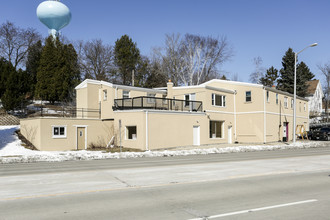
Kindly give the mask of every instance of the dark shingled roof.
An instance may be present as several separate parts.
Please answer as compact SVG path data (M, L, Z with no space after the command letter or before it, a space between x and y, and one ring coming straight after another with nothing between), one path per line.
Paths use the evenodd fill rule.
M319 82L319 80L314 80L306 82L307 86L308 86L307 90L307 94L305 95L309 96L313 96L317 87L317 86Z

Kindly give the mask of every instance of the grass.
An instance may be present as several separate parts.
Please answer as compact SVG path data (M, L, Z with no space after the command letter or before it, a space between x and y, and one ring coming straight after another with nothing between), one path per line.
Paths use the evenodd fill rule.
M107 148L102 146L96 146L92 144L91 145L87 150L90 151L101 151L109 153L113 153L120 152L120 147L118 146L114 146L116 147L110 148L111 147ZM144 151L139 149L129 148L122 147L122 152L144 152Z

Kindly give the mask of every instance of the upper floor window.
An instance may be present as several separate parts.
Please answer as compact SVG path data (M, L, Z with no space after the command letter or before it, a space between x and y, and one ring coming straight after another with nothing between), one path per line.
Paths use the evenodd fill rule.
M306 111L306 103L304 103L304 111Z
M278 104L278 94L276 94L276 104Z
M251 91L246 91L246 102L251 102L252 100L252 96Z
M191 95L187 94L185 96L185 106L189 106L190 102L190 96Z
M266 94L267 102L269 102L269 91L267 91Z
M294 101L295 100L291 99L291 107L293 110Z
M107 101L107 90L103 90L103 100L106 101Z
M216 94L212 94L212 105L215 106L225 107L226 105L226 96Z
M284 107L287 108L288 108L288 97L284 97Z
M154 99L156 95L157 94L152 93L148 93L147 96L147 97L151 97L147 99L147 102L150 103L155 103L155 99Z
M128 98L129 98L129 91L123 90L123 93L122 97L123 99Z

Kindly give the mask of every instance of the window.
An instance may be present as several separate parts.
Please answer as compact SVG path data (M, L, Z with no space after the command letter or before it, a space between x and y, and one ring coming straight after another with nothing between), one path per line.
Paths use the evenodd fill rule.
M147 102L150 103L155 103L155 98L156 94L150 93L149 94L148 92L147 97L151 97L147 99Z
M107 101L107 90L103 90L103 100L106 101Z
M293 109L294 101L295 100L291 99L291 109Z
M127 139L131 139L133 140L137 139L137 127L135 126L127 126L126 129L126 135Z
M299 102L299 110L301 113L301 102Z
M222 121L210 121L210 138L223 138L223 126L224 122Z
M128 98L129 98L129 91L125 91L124 89L122 97L123 99Z
M276 103L278 106L278 94L276 94Z
M266 94L267 102L269 102L269 91L267 91Z
M226 96L216 94L212 94L212 105L215 106L225 107L226 103Z
M284 97L284 107L287 108L288 108L288 97Z
M66 126L52 126L52 137L55 138L66 138Z
M251 102L252 101L251 92L252 91L246 91L246 102Z
M306 113L306 103L304 103L304 110Z
M190 102L189 103L190 95L188 94L186 95L185 96L185 107L188 106L189 106Z

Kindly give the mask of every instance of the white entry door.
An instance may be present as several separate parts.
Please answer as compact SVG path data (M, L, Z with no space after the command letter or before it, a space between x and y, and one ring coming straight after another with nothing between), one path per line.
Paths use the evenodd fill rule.
M200 126L193 126L193 145L198 146L200 145Z
M232 126L228 126L228 144L232 144Z

